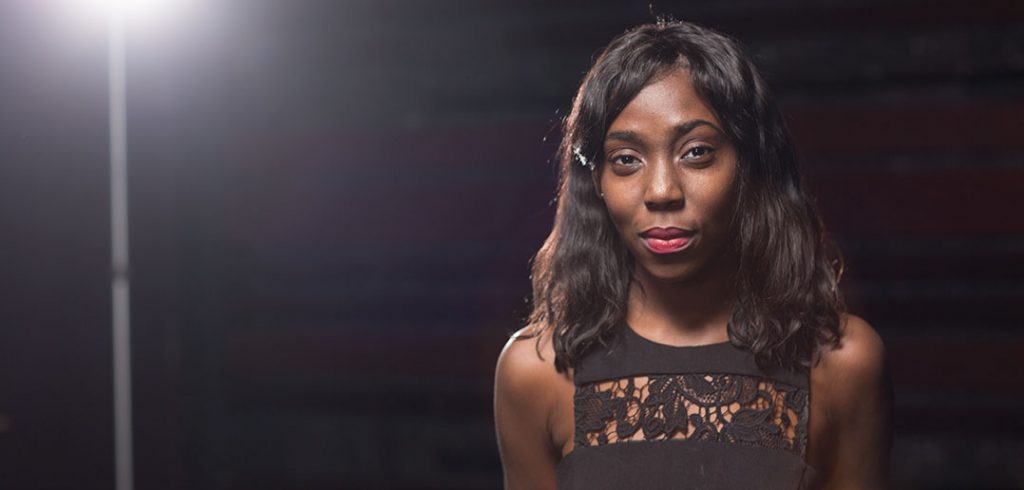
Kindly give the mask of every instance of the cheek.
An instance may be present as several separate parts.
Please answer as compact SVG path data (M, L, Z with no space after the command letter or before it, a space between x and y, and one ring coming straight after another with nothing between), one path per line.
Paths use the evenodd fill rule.
M695 197L695 201L699 200L703 209L703 214L710 220L712 225L723 228L727 227L733 213L738 195L738 182L731 175L724 179L710 182L699 192L699 198Z
M634 199L629 194L628 189L618 188L618 186L614 186L605 190L604 202L607 210L611 218L617 229L621 232L633 222L635 210Z

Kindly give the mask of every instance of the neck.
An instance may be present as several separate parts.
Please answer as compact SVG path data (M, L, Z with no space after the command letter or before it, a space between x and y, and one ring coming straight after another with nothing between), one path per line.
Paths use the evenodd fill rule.
M631 287L626 319L630 326L644 336L667 344L692 345L720 342L728 340L727 326L736 300L735 274L703 274L681 282L664 282L651 277L638 267Z

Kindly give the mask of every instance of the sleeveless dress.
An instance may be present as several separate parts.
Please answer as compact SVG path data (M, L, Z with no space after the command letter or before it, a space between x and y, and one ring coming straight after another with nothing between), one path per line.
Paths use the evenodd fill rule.
M558 490L641 489L806 489L816 471L805 463L810 405L808 375L784 370L764 371L757 367L752 354L727 342L697 346L677 347L656 343L641 336L626 324L606 346L597 348L580 361L574 373L574 446L557 466L557 486Z

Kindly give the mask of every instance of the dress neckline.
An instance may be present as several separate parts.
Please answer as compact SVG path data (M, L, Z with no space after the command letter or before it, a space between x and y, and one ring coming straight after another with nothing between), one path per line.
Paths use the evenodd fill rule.
M733 346L729 340L707 344L703 344L679 346L661 343L647 338L638 333L629 323L624 321L624 329L626 334L643 343L663 349L690 351L709 349L721 348L725 346Z

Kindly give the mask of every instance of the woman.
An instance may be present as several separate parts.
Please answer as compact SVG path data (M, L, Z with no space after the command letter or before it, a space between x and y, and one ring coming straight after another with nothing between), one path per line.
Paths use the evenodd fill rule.
M837 288L842 267L800 178L788 131L755 66L734 39L686 22L661 22L628 30L606 48L582 82L565 125L560 153L561 179L555 225L533 263L533 308L529 325L513 335L500 356L496 369L495 415L506 488L885 488L887 484L891 395L881 339L863 319L846 314Z

